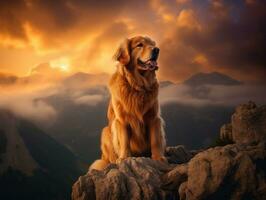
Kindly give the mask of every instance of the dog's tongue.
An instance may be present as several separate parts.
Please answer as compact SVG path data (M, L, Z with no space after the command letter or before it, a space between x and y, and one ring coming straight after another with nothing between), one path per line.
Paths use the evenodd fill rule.
M157 67L157 62L155 61L151 61L151 59L148 63L151 68L153 68Z
M151 61L151 63L150 63L152 67L156 67L157 66L157 62L155 61Z

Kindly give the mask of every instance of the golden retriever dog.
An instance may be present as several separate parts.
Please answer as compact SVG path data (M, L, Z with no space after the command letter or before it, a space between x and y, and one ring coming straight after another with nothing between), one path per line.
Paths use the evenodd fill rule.
M111 96L107 115L109 121L108 125L103 129L101 137L101 147L102 155L100 160L96 160L90 167L92 169L102 170L110 163L119 163L125 158L133 156L148 156L155 160L166 161L164 154L166 145L162 119L160 116L160 110L158 100L158 93L159 85L157 80L155 71L158 69L157 60L159 54L159 50L154 41L147 37L138 36L124 41L118 49L114 57L118 61L117 70L112 76L109 83L109 89Z

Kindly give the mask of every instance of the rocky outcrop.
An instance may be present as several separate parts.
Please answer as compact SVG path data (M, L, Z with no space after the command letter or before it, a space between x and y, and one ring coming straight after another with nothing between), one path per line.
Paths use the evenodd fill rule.
M179 189L180 199L198 200L203 199L224 199L229 200L252 199L266 199L266 173L266 153L264 144L263 143L252 146L234 144L223 147L215 147L202 152L197 155L188 163L187 172L187 181L183 182Z
M169 163L165 163L142 157L134 158L127 158L118 165L114 164L110 164L105 170L101 171L92 170L85 175L80 177L73 186L72 197L73 200L78 200L97 199L101 200L108 199L144 199L203 200L261 200L266 199L266 148L263 134L265 130L258 128L266 125L260 122L264 120L265 112L264 108L253 107L250 103L237 108L236 112L233 116L231 125L224 126L222 130L224 134L229 132L236 143L200 151L188 151L182 146L172 147L168 147L166 153ZM249 133L258 135L255 140L248 141ZM237 133L241 133L241 138Z
M123 199L176 199L187 200L216 199L214 200L224 199L228 200L255 199L261 200L266 199L266 152L264 144L260 144L247 146L247 145L234 144L223 147L215 147L199 153L192 158L188 163L180 164L167 164L141 157L137 158L128 158L118 165L113 164L103 171L98 171L94 170L85 175L80 177L78 181L73 185L72 199L79 200L100 199L110 199L114 200Z
M249 102L246 104L244 104L237 107L235 112L232 116L231 119L231 123L225 125L221 127L220 137L223 139L229 139L236 143L245 143L258 142L266 139L266 106L259 106L259 107L253 102Z
M110 165L103 171L92 170L85 175L80 177L73 187L72 198L81 200L90 199L110 199L114 200L123 199L165 199L170 195L172 195L172 191L164 190L162 188L162 177L173 170L176 171L175 176L177 175L178 171L174 168L177 166L183 166L176 164L169 164L153 160L149 158L140 157L136 158L132 157L124 160L119 165L113 164ZM182 146L178 146L176 147L171 147L167 148L167 157L170 162L174 160L175 163L187 162L193 155ZM169 179L165 179L165 185L170 184L166 182ZM185 179L185 175L181 175ZM175 183L171 183L172 187Z

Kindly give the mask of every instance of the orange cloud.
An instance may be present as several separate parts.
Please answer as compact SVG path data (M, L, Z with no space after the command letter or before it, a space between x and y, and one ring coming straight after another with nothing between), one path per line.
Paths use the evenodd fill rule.
M162 3L162 1L158 0L151 0L151 5L152 7L156 12L163 20L163 22L170 22L174 20L175 16L174 14L170 12L170 11L167 4Z
M177 26L181 28L195 29L200 30L201 28L201 26L193 10L191 9L186 9L182 10L179 14L177 18Z
M92 1L88 0L50 1L15 0L11 2L5 1L0 1L0 52L1 58L0 71L9 72L17 75L24 76L35 66L41 63L50 63L52 67L70 73L80 71L97 73L104 72L110 73L115 69L112 55L118 43L126 37L130 37L134 35L147 35L155 39L161 48L159 77L165 79L177 81L184 79L188 76L199 71L225 71L247 79L255 79L263 81L262 74L265 74L265 57L262 52L265 45L265 2L258 0L254 1L248 0L239 1L207 0L202 2L187 0L163 1L159 0L141 1ZM252 73L245 74L252 69ZM260 76L255 77L255 73Z
M9 35L0 34L0 46L4 47L5 48L10 48L8 47L15 48L24 48L26 45L26 43L22 40L10 37Z

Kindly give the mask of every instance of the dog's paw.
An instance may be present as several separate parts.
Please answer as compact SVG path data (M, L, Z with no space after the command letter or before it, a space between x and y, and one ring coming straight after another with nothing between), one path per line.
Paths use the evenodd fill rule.
M168 163L168 161L166 157L164 156L152 156L153 161L154 160L161 161L161 162Z
M126 159L127 158L119 158L116 160L116 164L120 164L122 161Z

